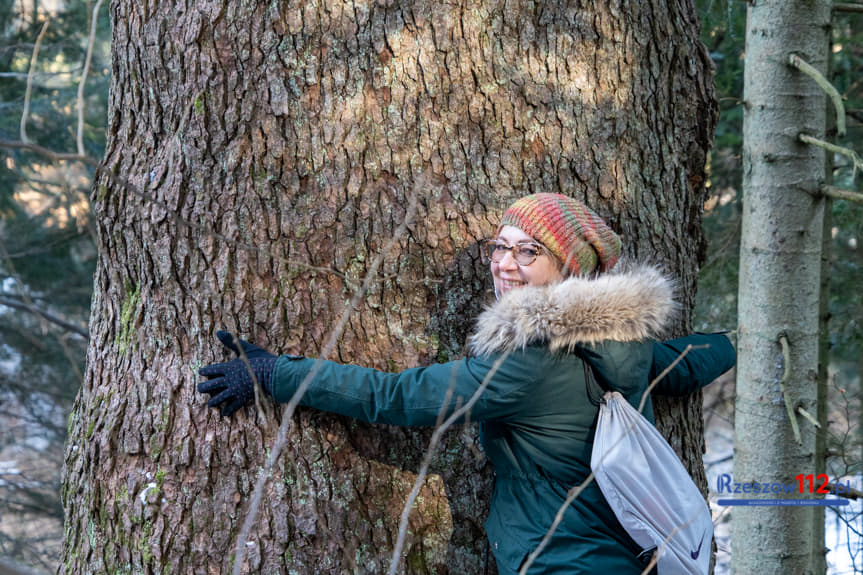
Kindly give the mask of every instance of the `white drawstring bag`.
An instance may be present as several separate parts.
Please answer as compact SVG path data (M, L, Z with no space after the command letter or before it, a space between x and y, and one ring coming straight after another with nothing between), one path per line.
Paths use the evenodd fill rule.
M629 404L619 392L606 392L601 406L591 458L591 469L600 488L617 518L635 542L645 550L656 548L659 553L657 566L659 575L708 574L713 532L711 513L701 493L671 447L654 426Z

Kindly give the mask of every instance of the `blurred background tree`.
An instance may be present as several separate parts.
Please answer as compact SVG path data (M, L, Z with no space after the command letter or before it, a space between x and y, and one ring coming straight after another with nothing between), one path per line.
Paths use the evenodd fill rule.
M694 327L705 331L736 326L742 197L742 103L745 47L746 2L735 0L697 0L703 38L716 67L715 77L721 112L710 157L710 195L705 207L704 228L709 242L707 259L700 273ZM827 418L827 471L831 479L856 480L860 488L862 442L861 437L863 355L861 323L863 319L863 292L860 287L863 246L859 245L863 231L863 205L842 200L832 200L829 324L829 366ZM834 10L833 18L833 52L831 81L843 97L847 115L847 135L835 143L861 152L863 148L863 13ZM828 573L863 573L860 502L847 509L829 508L827 512L828 548ZM708 478L730 470L730 435L733 428L734 380L729 377L725 386L707 388L705 414L708 431ZM833 185L842 189L861 190L861 176L846 156L834 155ZM717 530L719 547L717 572L721 573L728 556L722 526ZM725 521L731 518L726 509Z
M88 198L93 169L80 162L54 162L30 150L0 148L0 430L0 555L49 571L55 571L62 533L62 511L59 501L59 475L66 432L66 420L81 380L95 256ZM29 141L58 152L74 153L76 146L78 82L82 73L94 3L24 0L0 4L0 140L18 140L33 47L46 20L50 20L34 70L26 129ZM107 10L100 10L98 34L85 93L84 141L86 154L96 159L103 155L109 67L109 31Z

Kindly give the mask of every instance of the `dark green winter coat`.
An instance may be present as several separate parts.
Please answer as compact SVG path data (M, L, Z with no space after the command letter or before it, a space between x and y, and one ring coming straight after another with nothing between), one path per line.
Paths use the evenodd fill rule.
M480 317L475 334L471 337L472 355L466 359L393 373L323 361L300 404L373 422L407 426L432 426L439 420L442 409L449 413L467 402L484 383L488 384L470 411L469 420L481 422L481 442L495 470L495 487L486 529L501 574L515 574L527 555L539 544L572 486L580 483L590 474L590 459L602 385L621 392L636 408L648 383L690 344L709 347L690 351L656 389L658 393L678 395L694 392L734 365L735 352L724 335L696 335L663 343L656 342L674 309L670 284L653 268L640 268L627 272L604 275L594 279L572 278L551 286L522 288L507 293ZM636 558L641 550L624 531L594 482L569 507L549 544L530 569L530 573L597 573L616 574L639 573L644 569ZM287 403L316 361L281 356L274 371L275 400ZM599 384L587 385L582 357L589 362ZM648 402L644 414L652 421L652 408ZM448 388L454 389L445 406Z

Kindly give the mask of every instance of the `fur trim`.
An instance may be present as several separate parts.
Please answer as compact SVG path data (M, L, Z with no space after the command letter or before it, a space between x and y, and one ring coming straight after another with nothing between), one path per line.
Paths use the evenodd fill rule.
M537 287L525 287L509 291L497 302L480 315L475 333L469 339L470 350L477 355L519 350L532 343L546 341L552 351L570 349L579 344L597 343L604 340L631 341L657 337L665 329L677 307L673 297L673 284L656 268L643 265L620 271L616 270L593 278L572 277L558 283Z

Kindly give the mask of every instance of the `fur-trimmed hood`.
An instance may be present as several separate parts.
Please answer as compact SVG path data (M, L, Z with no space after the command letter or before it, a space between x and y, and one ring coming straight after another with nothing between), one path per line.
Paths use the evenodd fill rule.
M570 349L579 344L597 343L604 340L631 341L657 337L664 331L677 307L673 297L673 284L656 268L645 265L626 267L620 265L612 271L594 278L572 277L558 283L536 287L529 286L509 291L478 317L476 332L469 339L470 350L477 355L515 351L535 342L547 342L552 351Z

